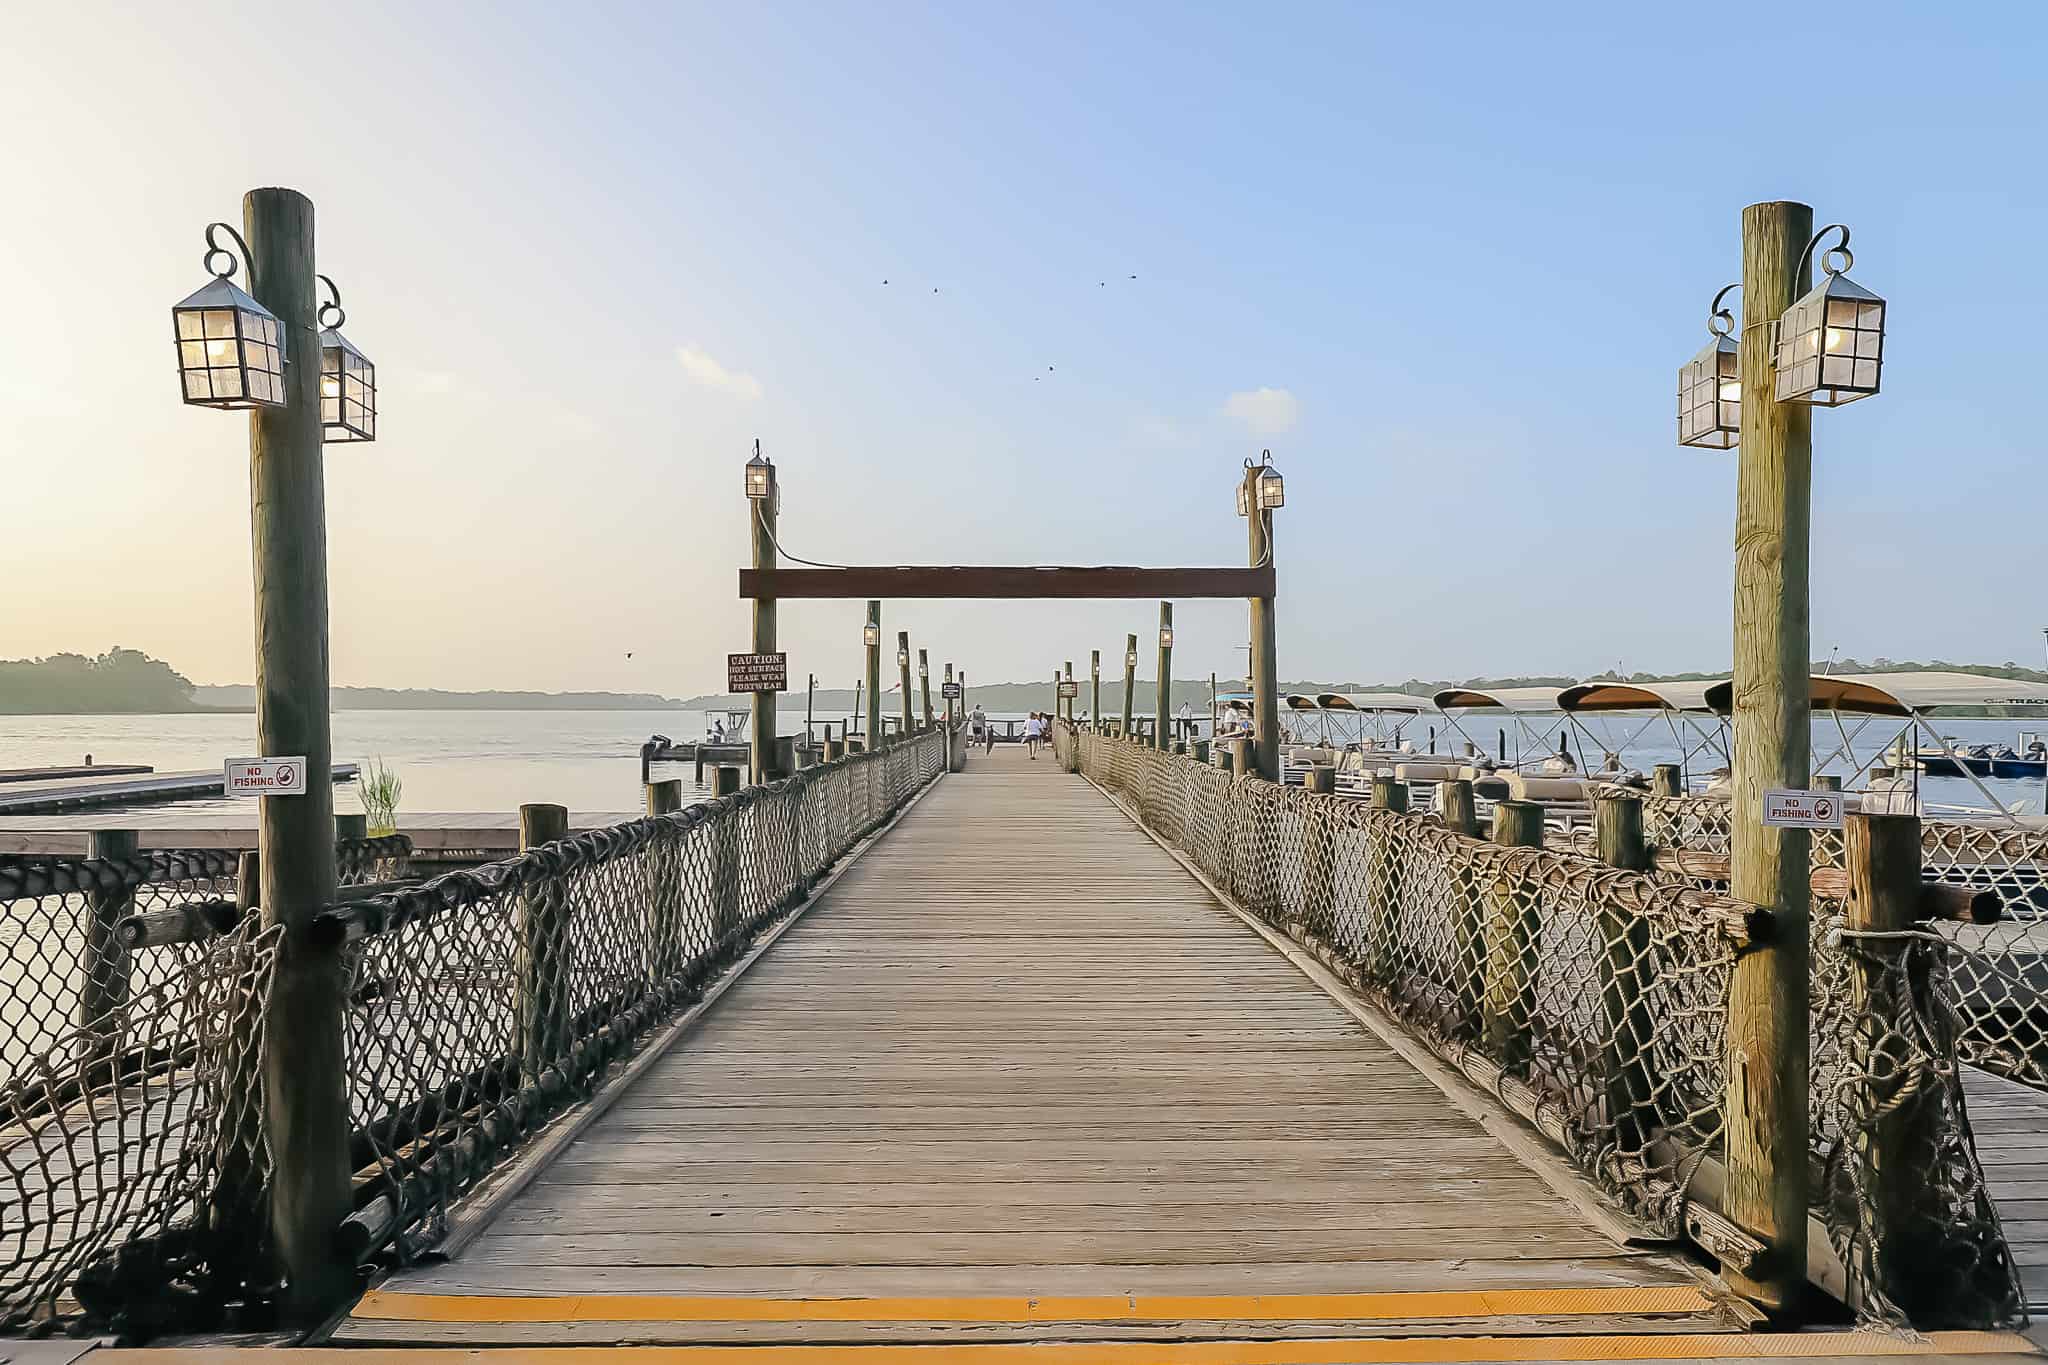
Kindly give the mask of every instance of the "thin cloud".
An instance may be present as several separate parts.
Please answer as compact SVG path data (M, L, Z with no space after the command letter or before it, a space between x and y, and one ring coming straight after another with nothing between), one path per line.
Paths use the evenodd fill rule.
M1225 414L1243 422L1255 433L1264 436L1278 435L1294 428L1299 416L1299 401L1289 390L1283 388L1261 387L1257 389L1231 393L1224 406Z
M752 375L730 369L703 350L693 345L686 345L676 349L677 361L692 382L747 402L757 401L763 394L762 384Z

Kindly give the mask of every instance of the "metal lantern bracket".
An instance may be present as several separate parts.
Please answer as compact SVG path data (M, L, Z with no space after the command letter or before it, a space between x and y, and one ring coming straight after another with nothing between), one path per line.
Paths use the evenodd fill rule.
M330 296L328 300L320 305L316 317L316 325L323 330L336 330L345 325L346 318L338 288L326 274L316 274L316 279L325 286Z
M216 232L225 232L239 251L241 264L247 268L249 278L253 281L253 259L246 242L233 226L224 222L213 222L204 230L207 249L202 258L202 267L216 278L226 280L232 278L237 268L236 253L222 246L215 236ZM226 268L215 268L214 260L217 256L226 258Z

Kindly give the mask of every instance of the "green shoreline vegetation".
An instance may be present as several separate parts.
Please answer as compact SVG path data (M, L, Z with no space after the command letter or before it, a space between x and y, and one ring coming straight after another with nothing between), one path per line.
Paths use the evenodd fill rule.
M116 647L96 657L63 652L38 659L0 660L0 714L153 714L245 712L254 710L254 687L247 685L197 686L166 663L140 651ZM681 700L656 694L602 692L476 691L335 687L331 702L337 710L743 710L746 697L710 693ZM1583 678L1545 675L1365 683L1316 681L1283 682L1284 692L1394 691L1425 696L1446 687L1565 686L1582 681L1666 682L1708 680L1727 676L1725 671L1663 674L1604 672ZM1897 661L1880 657L1865 663L1852 659L1814 662L1814 673L1957 671L2048 684L2048 671L2004 664ZM971 683L969 701L998 713L1050 709L1050 685L1040 682ZM852 688L819 689L810 703L818 716L844 715L855 702ZM1210 699L1208 680L1175 679L1170 702L1206 711ZM1120 708L1121 672L1102 676L1105 710ZM1140 679L1134 704L1140 713L1150 714L1155 684ZM780 710L801 710L806 703L802 691L783 694ZM1244 688L1242 679L1221 679L1217 686L1226 691ZM1979 715L2030 714L2013 708L1989 708ZM1081 707L1086 708L1087 678L1081 678ZM940 704L934 679L934 706Z

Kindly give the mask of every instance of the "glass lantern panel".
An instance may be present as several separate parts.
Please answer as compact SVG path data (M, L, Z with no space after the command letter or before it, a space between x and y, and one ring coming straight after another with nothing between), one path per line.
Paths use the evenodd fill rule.
M1846 358L1830 356L1823 361L1821 372L1822 382L1829 386L1845 385L1851 382L1853 370L1853 362Z
M210 337L235 337L234 311L226 309L208 309L203 314L205 336Z
M1881 355L1881 332L1864 330L1856 333L1855 353L1858 357L1875 359Z
M321 405L321 419L324 424L335 424L341 420L341 400L337 397L323 397Z
M207 346L201 341L184 341L179 343L181 365L186 369L203 368L207 365Z
M211 390L206 370L187 370L183 376L185 396L189 399L206 399L211 397Z
M1883 324L1884 304L1880 302L1868 302L1860 305L1859 325L1866 328L1881 329Z
M181 338L199 338L202 334L202 322L200 313L195 310L176 310L176 334Z
M1828 301L1827 314L1827 323L1832 326L1854 326L1856 321L1857 307L1853 301L1844 299L1833 299Z
M1878 383L1878 362L1873 360L1859 360L1854 363L1855 376L1853 382L1856 387L1875 390Z
M1739 427L1740 419L1740 403L1728 402L1719 405L1719 425L1725 428L1733 429Z
M217 368L210 372L215 397L241 397L243 393L242 375L238 368Z

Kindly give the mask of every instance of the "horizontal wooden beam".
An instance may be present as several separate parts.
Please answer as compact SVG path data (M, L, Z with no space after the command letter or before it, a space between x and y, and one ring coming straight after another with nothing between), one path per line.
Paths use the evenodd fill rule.
M1191 568L980 566L892 566L888 567L740 569L740 598L807 599L1165 599L1274 597L1275 571L1270 563L1258 568Z

